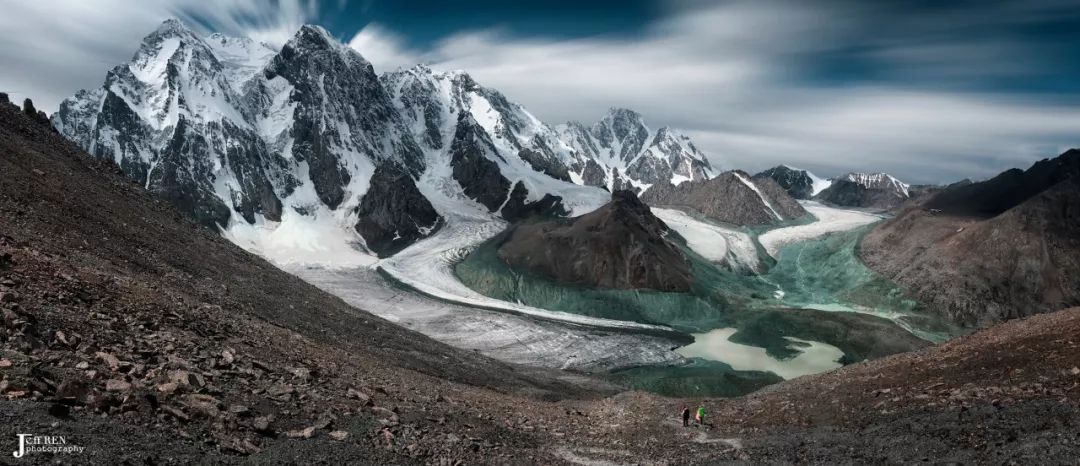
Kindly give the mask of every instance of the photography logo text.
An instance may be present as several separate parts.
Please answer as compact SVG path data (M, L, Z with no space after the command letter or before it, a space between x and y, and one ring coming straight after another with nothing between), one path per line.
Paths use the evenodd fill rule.
M51 435L17 434L18 440L18 449L11 454L16 458L21 458L28 454L39 453L68 454L77 453L82 453L86 447L73 444L65 436Z

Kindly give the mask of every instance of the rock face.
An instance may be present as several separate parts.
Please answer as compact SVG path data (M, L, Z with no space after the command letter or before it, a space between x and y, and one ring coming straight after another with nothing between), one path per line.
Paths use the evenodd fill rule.
M640 114L628 109L613 108L605 117L589 128L578 122L571 122L557 127L562 142L572 149L569 166L577 181L588 185L604 187L609 190L632 189L639 192L653 185L666 184L676 184L690 180L705 180L712 176L713 170L705 155L696 148L688 137L668 127L663 127L655 131L649 130Z
M355 229L366 239L367 247L382 257L392 255L416 241L432 234L443 225L444 220L421 193L408 173L391 165L384 165L377 169L372 177L369 190L361 200L356 212L358 219Z
M807 216L805 209L771 178L752 179L744 172L735 170L725 172L710 180L687 182L674 186L669 184L656 186L646 191L641 199L650 205L674 207L693 211L716 221L745 226L756 225L770 225Z
M856 173L849 173L832 181L831 185L816 195L814 199L830 204L845 207L869 208L886 210L895 208L911 197L908 185L885 173L866 174Z
M794 168L785 165L781 165L769 169L754 175L753 179L757 180L767 178L772 179L792 197L796 199L810 199L815 195L829 187L830 181L819 178L808 171Z
M860 249L861 257L870 267L907 288L931 310L938 312L963 325L983 326L1004 320L1051 311L1080 304L1080 222L1080 152L1072 150L1055 159L1041 161L1026 171L1010 170L986 182L952 185L919 205L909 207L868 234Z
M669 227L650 213L648 208L630 191L615 191L610 203L591 213L569 220L557 220L519 225L511 231L505 241L498 249L498 256L513 268L539 274L561 283L604 288L627 289L645 288L666 291L687 291L692 283L689 263L677 246L664 239Z

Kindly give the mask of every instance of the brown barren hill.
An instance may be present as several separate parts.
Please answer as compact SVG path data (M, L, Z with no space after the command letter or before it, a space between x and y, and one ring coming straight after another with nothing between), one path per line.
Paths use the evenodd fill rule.
M966 326L985 326L1008 319L1080 305L1080 176L1070 175L1080 164L1080 151L1070 151L1056 159L1039 162L1026 172L1012 170L988 181L944 190L920 204L908 206L894 218L879 225L866 236L860 248L860 256L871 268L905 287L930 309Z
M560 219L517 225L498 249L498 257L515 269L533 272L561 283L620 289L632 289L645 288L666 291L688 291L693 280L688 261L678 247L665 238L668 228L632 191L614 191L609 203L590 213L568 220Z

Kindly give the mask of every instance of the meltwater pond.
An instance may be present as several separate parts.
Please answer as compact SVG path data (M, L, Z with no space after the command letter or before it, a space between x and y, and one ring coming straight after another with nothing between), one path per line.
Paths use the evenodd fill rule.
M844 352L838 348L828 344L799 339L794 337L785 337L798 352L794 357L778 358L770 355L765 348L737 343L730 339L738 330L734 328L722 328L695 335L695 343L679 348L677 352L687 357L696 357L725 362L735 370L744 371L764 371L773 373L784 379L789 379L803 375L818 373L841 367L840 361L844 356Z
M667 326L694 336L695 342L676 350L687 358L679 364L643 366L616 372L613 377L628 386L674 395L730 396L745 393L782 379L820 372L858 361L917 349L956 335L956 329L920 312L919 305L893 284L875 274L858 260L856 248L868 225L841 232L818 226L786 234L802 235L770 252L758 247L759 260L767 271L758 275L752 272L750 251L742 238L758 239L755 231L717 224L681 213L661 212L666 218L680 223L672 229L689 234L689 238L674 236L691 262L695 282L687 293L640 290L597 289L556 283L543 277L511 269L496 256L504 234L479 245L453 268L458 279L472 290L488 297L517 304L599 318ZM857 225L850 213L831 217ZM716 236L714 247L709 245L711 233Z

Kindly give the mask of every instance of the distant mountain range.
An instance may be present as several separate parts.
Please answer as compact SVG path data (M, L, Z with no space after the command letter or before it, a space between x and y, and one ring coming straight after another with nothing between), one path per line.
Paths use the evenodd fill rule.
M497 91L479 85L466 72L437 72L423 65L378 76L368 61L317 26L304 26L280 50L246 39L219 35L201 36L172 19L146 37L130 62L111 69L101 88L82 91L64 101L51 122L60 132L95 156L114 160L128 176L165 198L206 226L228 230L246 226L332 225L380 255L388 255L438 230L449 209L514 220L536 212L563 214L597 207L609 196L599 189L644 191L654 184L706 179L714 174L712 165L687 137L672 128L649 129L641 115L627 109L614 109L597 124L548 125Z
M754 175L755 179L772 179L796 199L815 200L838 206L887 210L895 208L912 197L911 187L892 176L884 173L865 174L861 173L848 173L833 179L823 179L806 170L781 165Z

